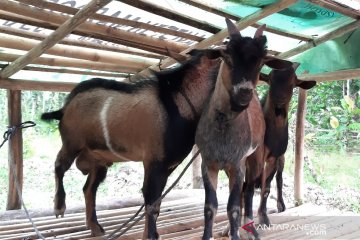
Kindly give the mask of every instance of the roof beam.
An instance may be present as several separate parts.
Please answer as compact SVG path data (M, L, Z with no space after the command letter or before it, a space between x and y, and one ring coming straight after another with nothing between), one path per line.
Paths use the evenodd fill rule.
M266 17L272 14L280 11L288 7L297 2L297 0L281 0L279 1L243 18L243 19L236 23L238 30L240 31L253 24L261 19ZM196 44L181 52L184 55L192 49L201 49L206 48L221 41L228 36L228 31L226 28L197 44ZM175 63L175 59L167 58L162 61L160 66L163 68L167 67ZM147 68L144 70L139 73L145 75L149 73ZM158 69L160 65L152 65L149 69Z
M350 9L350 8L343 7L333 2L325 0L306 0L311 3L328 9L339 13L352 18L356 19L360 19L360 13Z
M330 72L314 74L303 74L298 76L299 79L304 80L314 80L318 82L334 81L341 80L356 79L360 79L360 68L356 68L358 69L339 70L334 72Z
M218 27L203 21L190 17L191 16L181 14L175 11L170 10L143 0L116 0L116 1L125 3L129 5L143 10L154 14L160 16L167 18L171 20L185 24L211 33L216 33L218 32L222 29Z
M62 39L74 29L83 22L91 15L93 14L99 9L108 4L112 0L93 0L90 2L76 13L72 18L68 20L39 44L24 55L20 57L13 62L7 67L3 69L0 73L0 78L7 78L19 71L28 64L38 57L48 49L53 46Z
M223 10L219 10L219 8L213 7L208 4L206 4L203 2L199 2L195 0L178 0L180 1L190 5L201 9L215 14L221 16L237 21L241 21L239 20L243 19L236 15L227 12ZM296 39L303 41L308 41L312 40L312 37L297 33L294 33L283 30L272 26L267 26L265 31L270 32L279 35ZM250 26L257 28L262 24L255 23Z
M53 73L72 74L82 75L89 76L111 77L114 78L125 78L129 76L129 74L120 73L116 73L99 71L95 71L77 70L61 68L41 67L26 66L21 70L31 71L46 72ZM3 68L7 66L6 64L0 64L0 68Z
M178 31L149 24L128 19L119 18L105 15L95 14L89 18L104 22L114 23L116 24L130 26L135 28L139 28L149 30L155 32L171 35L195 41L201 41L205 38L194 35L183 32ZM40 8L56 11L73 15L78 11L78 9L63 5L42 0L16 0L16 1L30 5Z
M21 80L23 79L4 79L0 78L0 88L12 90L16 90L45 91L69 92L75 87L77 83L53 82L45 81Z
M285 59L294 56L323 43L327 41L341 36L347 33L355 30L360 27L360 20L358 20L343 26L342 26L335 30L320 37L316 38L311 42L303 44L297 47L286 52L281 53L276 56Z
M100 25L94 23L86 22L77 27L77 29L72 31L73 34L84 35L103 40L128 46L140 49L157 53L164 55L168 55L168 51L177 53L180 52L188 47L187 45L179 43L141 35L137 33ZM70 18L59 13L51 12L34 7L29 7L28 5L5 0L0 0L1 8L3 11L0 10L1 18L3 16L14 19L25 18L27 21L52 28L56 26L60 25Z
M138 58L132 58L119 54L110 52L106 52L94 50L90 50L82 48L58 44L45 51L46 54L71 58L78 59L87 60L97 62L116 64L120 67L128 68L135 68L142 69L158 62L159 61L154 60ZM0 34L0 46L7 48L28 51L36 46L39 42L35 40L27 39L20 37L16 37L9 35L4 34Z
M62 44L72 46L82 47L87 48L100 50L118 53L123 53L142 57L160 59L164 56L156 54L135 49L131 49L127 47L121 46L114 46L111 44L103 44L95 42L88 41L82 40L78 40L67 38L65 38L58 43ZM29 39L40 40L44 40L47 36L47 35L35 32L32 32L14 28L4 26L0 26L0 33L3 33L15 36L23 37ZM28 20L26 24L29 24ZM0 16L1 19L1 13Z
M136 73L142 69L136 68L129 68L131 67L124 68L114 64L94 62L85 60L81 60L66 58L56 58L42 57L38 57L31 62L31 64L36 64L49 66L64 67L77 68L89 70L107 71L121 73ZM0 51L0 61L7 62L13 62L21 56L21 55L1 53Z

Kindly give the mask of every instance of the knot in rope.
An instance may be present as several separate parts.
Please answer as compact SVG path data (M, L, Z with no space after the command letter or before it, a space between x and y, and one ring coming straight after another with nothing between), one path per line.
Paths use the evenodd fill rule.
M10 139L15 133L17 129L23 129L32 127L36 126L36 123L32 121L26 121L18 125L12 126L7 126L8 130L4 132L3 137L3 141L0 146L0 149L4 144L4 143Z

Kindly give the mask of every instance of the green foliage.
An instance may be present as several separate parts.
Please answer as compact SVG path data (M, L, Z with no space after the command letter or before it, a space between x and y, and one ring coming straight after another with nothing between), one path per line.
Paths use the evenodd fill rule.
M334 147L338 147L345 149L350 146L354 145L352 140L351 131L360 131L360 112L359 108L360 98L359 93L360 85L360 81L354 80L349 84L350 88L354 94L348 96L343 94L344 82L339 81L337 82L327 82L318 84L315 89L308 91L308 102L306 119L314 130L312 137L308 139L310 143L319 145L331 143ZM329 131L318 131L324 129Z

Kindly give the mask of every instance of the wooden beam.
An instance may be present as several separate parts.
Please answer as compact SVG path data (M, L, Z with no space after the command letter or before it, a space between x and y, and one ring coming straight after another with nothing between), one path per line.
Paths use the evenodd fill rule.
M320 37L316 38L312 41L308 43L303 44L297 47L286 52L281 53L277 55L277 57L285 59L294 56L323 43L327 41L341 36L347 33L355 30L360 27L360 20L359 20L352 22L344 26L342 26L335 30Z
M118 53L123 53L138 56L150 58L159 59L163 58L164 56L144 51L135 49L131 49L127 47L121 46L116 46L112 43L107 42L101 43L92 42L83 40L66 38L58 42L61 44L72 46L82 47L87 48L100 50L113 52ZM15 36L24 37L28 39L40 40L44 40L47 36L47 35L39 33L27 31L19 29L4 26L0 26L0 33L3 33ZM28 20L26 23L30 25Z
M17 191L17 187L18 187L21 194L23 186L23 151L22 130L18 128L9 140L9 149L8 160L9 172L8 170L9 178L9 183L7 203L6 210L21 209L21 199ZM22 121L21 110L21 90L8 90L8 108L9 126L16 126L20 125ZM12 173L15 171L16 176ZM15 181L20 185L17 186Z
M299 79L304 80L314 80L318 82L333 81L341 80L356 79L360 79L360 68L356 69L340 70L334 72L330 72L314 74L303 74L298 76Z
M307 93L305 89L299 88L298 102L297 113L296 127L295 140L295 159L294 182L294 193L295 203L297 206L302 204L304 195L303 194L303 178L304 156L304 126L306 111L306 99Z
M176 52L177 53L189 47L185 44L184 44L141 35L139 34L96 24L95 23L85 22L71 33L81 35L97 38L103 40L128 46L164 55L169 55L168 51ZM14 19L24 18L32 18L29 22L37 23L42 26L47 26L52 28L61 24L70 19L69 17L56 13L47 11L33 7L32 9L27 5L20 3L13 2L5 0L0 0L0 3L3 11L0 11L1 16ZM14 16L15 12L18 16Z
M239 21L243 19L238 16L231 13L226 12L226 10L220 10L219 8L211 6L208 4L204 2L200 2L195 0L178 0L180 1L190 5L215 14L232 20ZM297 33L290 32L276 27L267 25L266 30L268 32L270 32L278 35L287 37L300 40L301 41L309 41L313 39L312 37ZM257 28L262 24L256 23L255 23L250 26Z
M64 67L68 67L84 69L90 70L107 71L121 73L135 73L141 69L127 68L120 68L118 65L106 63L90 62L92 61L82 60L71 59L59 58L39 57L31 62L32 64L36 64L50 66ZM19 58L21 55L0 53L0 61L7 62L12 62Z
M183 32L178 31L171 29L157 26L146 23L131 20L98 14L95 14L89 18L103 22L107 22L122 25L131 26L131 27L143 29L155 32L160 33L171 35L195 41L201 41L205 38L194 35ZM48 9L59 12L74 15L78 9L67 6L42 0L16 0L16 1L44 9Z
M201 170L201 163L202 161L200 153L195 159L192 164L192 183L193 189L200 189L204 188L203 185L202 175ZM197 145L194 145L191 154L193 156L196 154L199 149L198 149Z
M97 62L116 64L120 67L128 68L127 67L140 70L153 64L155 64L159 61L142 58L132 58L119 54L102 52L94 50L89 50L82 48L70 46L60 45L58 44L46 50L44 53L57 56L61 56L70 58L86 60ZM35 40L27 39L20 37L13 37L9 35L0 34L0 46L7 48L28 51L37 46L39 42Z
M297 2L297 0L281 0L260 10L248 16L243 18L243 19L236 23L238 30L240 31L253 24L261 19L266 17L272 14L280 11L288 7ZM184 55L191 50L196 48L198 49L202 49L218 43L228 36L228 32L226 28L197 44L193 45L180 53ZM167 58L161 62L161 67L165 68L175 63L175 59ZM145 75L149 74L148 69L145 69L138 74ZM152 65L149 69L158 69L160 65Z
M149 2L148 1L140 0L135 1L131 0L115 0L117 1L125 3L129 5L143 10L154 14L160 16L167 18L171 20L175 21L206 31L212 33L216 33L218 32L222 29L218 27L203 21L190 17L189 15L181 14L179 12L173 11L171 10Z
M355 19L360 19L360 13L354 10L350 9L346 7L343 7L336 3L325 0L306 0L311 3L319 6L336 12Z
M0 72L0 78L7 78L19 71L24 67L42 54L48 49L53 46L62 39L74 29L83 22L90 16L96 12L99 9L108 4L112 0L93 0L84 7L77 12L72 18L68 20L64 23L56 30L52 33L44 40L38 45L22 56L13 62L7 67Z
M77 84L78 83L59 82L51 81L53 82L45 81L39 81L41 80L35 81L31 80L13 79L1 79L0 77L0 88L7 89L15 91L20 90L41 91L65 92L70 92Z
M111 77L114 78L125 78L129 76L129 74L115 73L109 72L91 71L77 70L60 68L42 67L25 66L22 70L33 71L43 72L58 73L73 74L89 76ZM0 68L2 68L6 67L6 64L0 64Z

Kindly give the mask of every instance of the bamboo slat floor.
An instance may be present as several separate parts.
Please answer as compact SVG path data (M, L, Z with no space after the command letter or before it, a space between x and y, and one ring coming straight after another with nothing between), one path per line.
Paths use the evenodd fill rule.
M284 213L270 213L269 217L272 223L270 227L266 228L261 226L255 225L262 239L360 239L360 215L333 210L329 210L324 207L316 206L309 204L305 204L298 207L289 208ZM158 220L158 229L163 239L180 240L196 240L201 239L203 228L203 190L195 190L182 194L178 194L164 200L161 209L161 213ZM33 218L38 228L46 239L78 239L89 240L106 239L101 237L91 237L84 223L84 210L78 212L73 212L65 215L65 217L56 219L54 216L38 216ZM106 210L98 210L98 217L107 234L111 233L134 214L139 209L139 201L134 201L130 206L112 209L111 207ZM24 218L8 220L3 220L0 216L0 239L4 240L37 239L35 234L28 219ZM222 237L221 233L227 224L226 203L227 194L219 194L219 208L214 229L214 239L229 239L226 237ZM144 221L142 220L118 240L132 240L141 238ZM251 234L241 227L240 232L243 238L247 239ZM274 212L274 206L270 206L270 212ZM253 220L257 223L257 217Z

